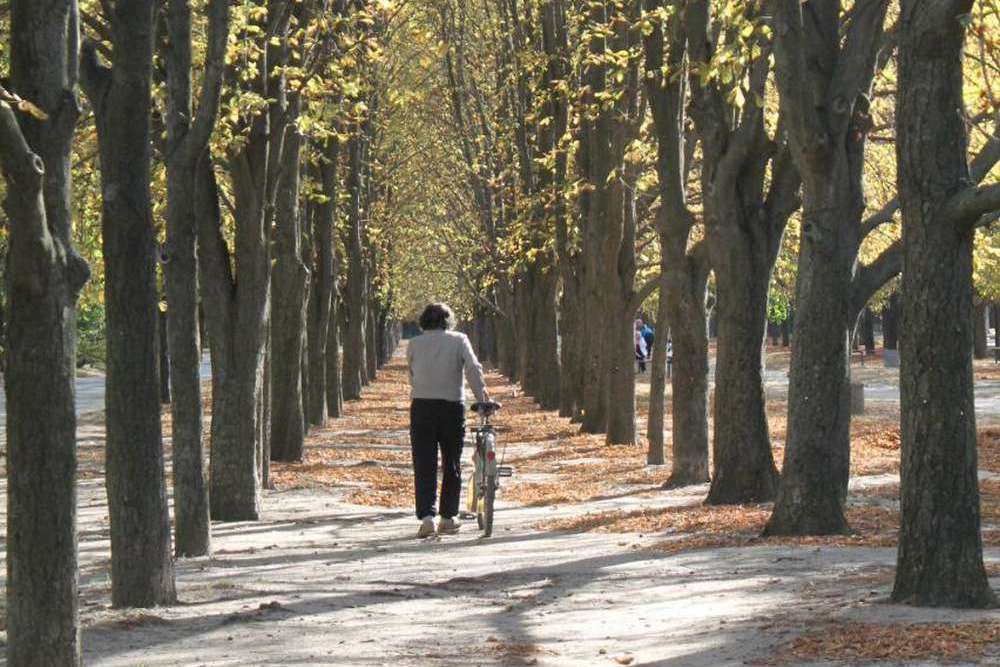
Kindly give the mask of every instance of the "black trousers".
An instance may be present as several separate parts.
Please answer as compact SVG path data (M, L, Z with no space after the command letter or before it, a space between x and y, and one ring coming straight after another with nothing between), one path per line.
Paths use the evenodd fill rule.
M441 493L440 516L453 519L458 513L461 490L461 456L465 432L465 410L464 403L437 399L413 399L410 410L410 433L415 482L415 508L417 518L433 517L436 513L435 509L438 454L440 448L443 471Z

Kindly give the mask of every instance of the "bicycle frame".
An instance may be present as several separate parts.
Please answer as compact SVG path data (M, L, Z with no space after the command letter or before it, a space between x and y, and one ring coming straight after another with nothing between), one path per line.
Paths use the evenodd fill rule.
M480 423L475 429L475 448L473 456L474 471L469 486L469 511L475 514L480 528L488 538L492 534L494 505L496 494L499 488L499 478L512 476L513 470L508 466L498 465L496 448L496 433L490 422L492 410L486 409L479 412Z
M498 474L498 465L496 459L496 433L490 422L490 414L480 414L480 426L476 430L476 454L475 458L476 470L476 484L484 485L486 476Z

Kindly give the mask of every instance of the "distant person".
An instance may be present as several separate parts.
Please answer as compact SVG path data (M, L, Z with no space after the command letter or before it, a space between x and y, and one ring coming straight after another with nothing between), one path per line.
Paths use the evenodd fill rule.
M653 348L654 336L654 330L646 323L644 323L641 329L641 334L645 343L647 353L647 357L651 356Z
M478 401L489 401L481 366L466 335L452 330L454 326L454 316L450 308L441 302L427 305L418 321L422 334L410 340L407 355L411 386L410 433L415 483L415 513L420 522L417 537L424 538L434 534L437 469L439 448L441 453L443 476L441 487L439 533L450 534L458 532L460 525L457 520L461 490L461 456L465 432L465 417L463 373Z
M645 373L646 369L646 363L648 356L648 350L642 334L643 321L636 318L634 332L635 352L639 373Z

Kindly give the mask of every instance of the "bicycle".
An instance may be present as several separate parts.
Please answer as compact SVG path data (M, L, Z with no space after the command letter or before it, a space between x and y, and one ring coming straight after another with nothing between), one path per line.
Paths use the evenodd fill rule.
M479 529L483 531L486 538L492 536L495 499L501 477L512 477L513 472L511 467L498 464L496 458L496 433L489 419L502 407L498 402L475 402L470 409L480 417L480 424L475 430L475 450L473 456L474 470L469 485L469 501L468 508L471 513L475 513Z

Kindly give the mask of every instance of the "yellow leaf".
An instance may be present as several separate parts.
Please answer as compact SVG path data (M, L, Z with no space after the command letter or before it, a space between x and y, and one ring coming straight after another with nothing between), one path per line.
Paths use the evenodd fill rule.
M43 121L48 119L48 115L44 111L34 104L26 100L21 99L16 103L19 110L30 115L35 118Z

